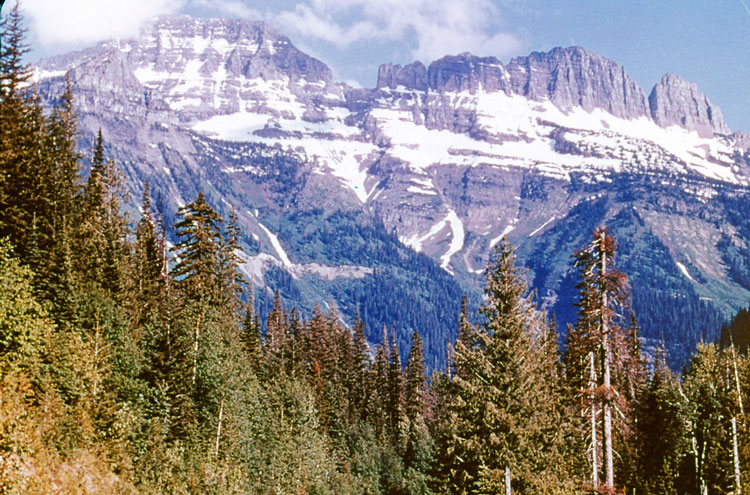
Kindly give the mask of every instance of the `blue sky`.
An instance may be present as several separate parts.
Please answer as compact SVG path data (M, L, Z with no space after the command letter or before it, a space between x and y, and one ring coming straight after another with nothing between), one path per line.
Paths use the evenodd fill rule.
M133 36L143 22L160 13L186 13L199 16L232 16L266 20L288 35L296 46L329 64L337 78L365 86L374 86L378 64L390 61L403 64L419 59L427 63L441 56L469 51L479 55L494 55L506 63L511 57L561 46L579 45L620 62L647 94L664 73L672 72L694 82L720 107L731 129L750 131L750 0L397 0L277 0L270 2L251 0L99 0L23 0L36 57L67 51L111 36Z

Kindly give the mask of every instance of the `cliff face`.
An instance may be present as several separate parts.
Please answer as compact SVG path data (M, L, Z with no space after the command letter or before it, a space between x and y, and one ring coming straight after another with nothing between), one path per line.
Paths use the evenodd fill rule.
M704 136L711 137L714 133L721 134L730 134L730 130L723 120L720 109L712 104L706 95L700 92L697 86L673 74L666 74L653 89L649 97L649 104L652 117L659 125L664 126L676 125L689 130L694 130Z
M535 52L528 56L513 59L508 66L512 87L515 92L533 100L548 99L561 108L580 107L588 111L598 108L606 111L617 117L632 119L648 115L646 100L642 90L627 74L622 66L593 52L588 51L580 47L556 48L546 53Z

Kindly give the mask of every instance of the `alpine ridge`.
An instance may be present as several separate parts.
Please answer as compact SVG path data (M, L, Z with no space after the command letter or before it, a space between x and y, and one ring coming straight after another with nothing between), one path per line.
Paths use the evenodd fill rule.
M642 333L652 346L664 337L677 363L702 339L714 339L721 321L750 300L750 215L746 215L750 178L750 137L727 127L719 111L695 85L668 74L646 95L620 64L580 47L558 48L503 62L495 58L463 54L447 56L428 64L381 65L375 88L354 88L334 80L326 64L299 51L279 30L264 23L233 19L198 19L178 16L157 18L137 39L105 42L88 49L38 62L35 71L37 86L46 104L53 105L69 77L74 87L81 134L79 146L86 155L100 127L108 154L122 167L132 198L139 198L146 179L163 197L166 220L201 191L225 215L234 207L245 236L242 242L245 274L265 290L280 289L287 301L308 311L317 303L335 301L347 321L361 308L374 340L383 325L396 327L403 352L415 330L423 336L428 366L443 366L447 345L455 336L457 306L463 291L476 301L489 251L506 235L517 246L531 285L545 298L545 303L564 326L574 315L574 273L569 256L599 224L607 224L623 245L618 265L631 277L636 315L652 307L669 307L666 316L641 320ZM422 323L400 311L406 307L432 316ZM381 287L390 287L378 300L366 299ZM268 292L260 291L260 304L268 304ZM684 327L670 327L678 316Z

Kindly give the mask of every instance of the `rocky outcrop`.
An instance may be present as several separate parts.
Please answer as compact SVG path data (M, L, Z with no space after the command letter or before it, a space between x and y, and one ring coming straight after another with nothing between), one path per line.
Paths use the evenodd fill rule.
M588 111L598 108L602 109L618 117L630 119L648 115L648 108L644 93L635 81L629 77L622 66L598 54L579 47L556 48L548 52L535 52L528 56L513 59L507 67L510 77L511 86L514 92L535 100L548 99L561 108L581 107Z
M53 99L64 92L68 78L75 89L76 103L79 112L101 112L104 107L110 114L144 118L148 113L152 116L157 115L161 122L176 121L173 116L168 115L169 108L163 100L151 90L142 86L131 69L127 60L121 51L114 47L91 53L91 57L74 66L63 75L40 81L39 91L48 98Z
M666 127L676 125L695 131L704 136L709 137L715 134L727 134L731 132L723 119L720 109L712 104L706 95L701 92L695 84L687 81L674 74L666 74L653 89L649 97L649 102L651 115L655 122L661 126Z
M431 63L428 70L428 79L430 89L440 92L445 91L451 91L455 92L464 91L474 93L478 90L491 92L496 91L508 91L510 87L508 73L500 61L494 57L479 57L466 53L455 56L447 56Z
M302 79L312 82L332 82L331 70L322 62L300 51L292 45L289 39L267 24L239 19L197 19L184 16L163 16L145 29L138 41L128 43L126 48L129 60L134 67L149 66L156 71L173 72L186 71L188 63L200 62L200 73L211 74L224 68L228 76L252 78L276 79L287 77L294 81Z
M402 67L401 65L388 63L384 64L379 67L376 89L388 88L395 89L399 86L403 86L408 89L419 90L427 90L427 69L421 62L417 61Z

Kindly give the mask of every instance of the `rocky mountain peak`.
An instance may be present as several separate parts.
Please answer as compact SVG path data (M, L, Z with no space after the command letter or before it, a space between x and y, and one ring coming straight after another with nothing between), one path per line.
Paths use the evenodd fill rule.
M696 84L689 82L674 74L666 74L653 89L649 97L649 104L652 117L656 123L664 127L672 125L678 125L690 130L694 130L704 136L709 137L714 134L730 134L730 130L724 121L720 109L712 104L706 95L699 90Z
M534 100L548 99L561 108L579 106L588 111L598 108L602 109L618 117L632 119L649 114L645 96L642 90L634 80L630 78L621 65L596 53L577 46L565 48L555 48L548 52L533 52L530 56L514 58L507 66L513 91Z
M267 23L238 19L208 19L183 16L162 16L144 30L139 40L127 43L128 56L133 66L148 66L156 71L171 72L185 71L187 64L198 65L202 75L214 74L234 77L276 79L287 77L293 81L304 79L310 82L332 82L331 70L320 61L303 53L293 46L289 39Z
M444 57L431 63L428 69L428 82L430 89L438 91L468 91L473 93L480 89L487 91L508 91L510 87L508 74L502 63L496 57L479 57L466 52L459 55Z
M378 72L378 76L376 89L387 88L394 89L399 86L403 86L410 89L419 90L427 90L427 69L422 62L417 61L402 67L401 65L388 63L380 65Z

